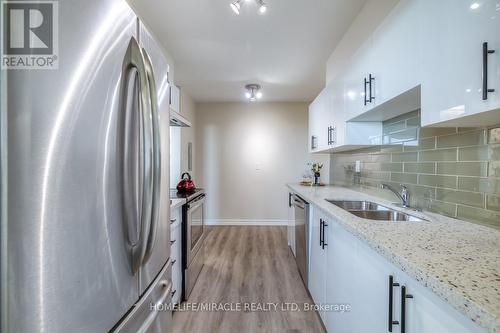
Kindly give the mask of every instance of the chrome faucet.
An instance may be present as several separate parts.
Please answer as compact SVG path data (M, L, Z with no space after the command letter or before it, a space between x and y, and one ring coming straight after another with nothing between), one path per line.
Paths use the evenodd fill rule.
M407 187L402 184L400 184L401 188L402 188L401 193L398 192L388 184L381 184L381 188L383 189L387 189L394 193L401 201L401 206L404 208L409 208L409 205L410 195Z

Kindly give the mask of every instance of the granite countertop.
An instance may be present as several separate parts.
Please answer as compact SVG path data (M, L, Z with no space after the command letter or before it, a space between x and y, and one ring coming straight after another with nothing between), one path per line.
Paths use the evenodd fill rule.
M382 256L443 299L460 312L490 332L500 333L500 231L486 227L428 212L420 213L395 207L390 202L356 191L337 186L315 187L302 186L298 184L287 184L290 189L331 216L348 231L366 243ZM347 200L367 200L383 204L398 210L402 210L429 220L420 222L403 222L369 221L359 218L328 202L324 199Z
M181 206L186 203L186 199L177 198L173 198L171 199L170 208L171 210L176 209L176 208Z

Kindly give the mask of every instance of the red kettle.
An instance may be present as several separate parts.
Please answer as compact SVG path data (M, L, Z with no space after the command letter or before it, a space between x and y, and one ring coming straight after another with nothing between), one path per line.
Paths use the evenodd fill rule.
M182 174L181 179L177 186L177 191L180 192L184 193L194 191L195 189L195 185L190 174L186 172Z

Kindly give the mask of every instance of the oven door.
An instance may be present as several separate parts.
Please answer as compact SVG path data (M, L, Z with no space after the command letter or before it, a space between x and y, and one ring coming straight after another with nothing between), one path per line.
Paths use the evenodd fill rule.
M205 195L203 194L187 204L188 205L187 209L186 240L185 246L187 258L186 267L189 266L192 260L202 245L204 238L204 209Z

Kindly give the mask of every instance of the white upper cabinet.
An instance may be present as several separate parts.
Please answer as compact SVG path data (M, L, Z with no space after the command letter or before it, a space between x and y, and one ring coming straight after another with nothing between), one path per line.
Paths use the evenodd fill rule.
M401 0L372 35L371 66L367 75L372 75L372 102L368 105L373 108L393 99L421 84L421 45L419 27L421 16L420 4L418 0ZM416 98L416 105L408 105L406 109L398 112L408 112L419 108L420 99Z
M178 113L180 113L181 112L180 107L180 91L179 87L174 84L172 84L170 90L170 108L174 111Z
M372 59L371 55L372 45L371 35L364 44L360 47L352 58L344 77L344 93L345 111L346 119L351 119L359 115L364 113L372 107L373 103L373 97L370 102L370 78L369 74L372 69ZM372 89L372 98L374 92Z
M401 0L380 25L366 40L353 56L346 74L345 87L344 91L345 99L346 119L361 121L382 121L419 108L420 104L420 91L419 86L421 82L421 36L419 28L422 15L421 6L418 0Z
M365 147L371 145L381 144L382 130L382 126L381 122L346 122L344 87L344 78L339 78L332 82L323 90L309 107L309 136L310 152L315 152L320 153L342 151L357 148Z
M345 120L344 95L344 87L342 79L339 79L329 84L326 89L328 98L328 104L330 108L330 114L327 132L328 136L328 148L331 148L341 146L345 144Z
M309 123L309 152L317 152L321 150L320 145L324 147L324 143L325 137L321 132L322 126L321 122L324 116L325 109L323 100L321 94L310 104L308 113Z
M500 122L500 62L500 4L498 0L419 0L422 4L425 17L421 22L423 41L423 58L422 63L423 71L422 94L422 125L455 126L482 126ZM488 43L483 52L484 43Z

